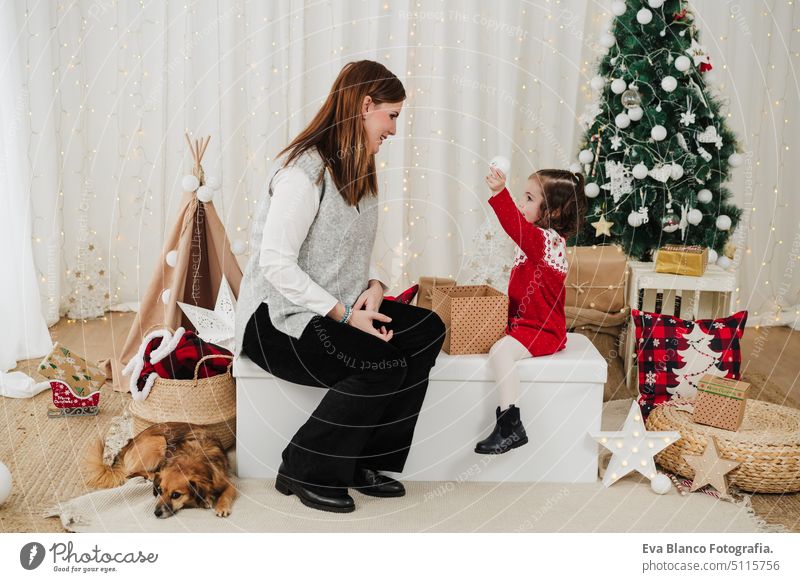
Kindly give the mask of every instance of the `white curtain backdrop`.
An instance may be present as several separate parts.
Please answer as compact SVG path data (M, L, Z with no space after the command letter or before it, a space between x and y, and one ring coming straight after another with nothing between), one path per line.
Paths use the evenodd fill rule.
M91 234L102 249L113 304L137 301L147 284L180 196L180 179L191 167L183 132L213 136L204 162L206 173L220 176L224 188L214 201L233 240L246 240L271 158L307 123L322 101L343 63L366 58L382 61L403 80L409 95L397 134L378 155L384 212L377 249L394 292L425 274L469 278L466 266L475 252L475 235L489 214L483 178L488 159L499 153L512 157L511 189L519 189L528 173L542 167L566 167L574 160L581 131L578 119L592 96L588 84L601 53L598 38L608 27L610 0L459 1L411 0L334 1L251 1L17 0L18 45L27 96L23 118L31 140L22 159L31 172L34 254L46 320L53 324L70 291L66 273L75 265L77 242ZM693 3L703 41L711 52L720 95L728 101L729 119L747 153L730 186L746 215L737 237L738 307L751 310L751 323L791 323L796 320L800 286L798 212L800 129L797 70L800 50L800 7L784 0L725 1L701 0ZM479 244L495 244L497 254L512 252L506 242L480 240ZM628 0L629 9L638 9L641 0Z
M0 321L2 328L0 335L0 394L6 381L5 373L16 366L18 360L43 356L49 352L52 344L42 313L31 244L31 232L30 179L26 157L25 108L25 96L23 88L23 78L16 48L14 4L5 2L0 5L0 208L3 218L0 222L0 247L3 251L0 255Z

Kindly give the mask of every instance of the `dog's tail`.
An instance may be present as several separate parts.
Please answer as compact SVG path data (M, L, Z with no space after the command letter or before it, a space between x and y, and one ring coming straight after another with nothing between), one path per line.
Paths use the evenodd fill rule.
M85 481L88 486L102 489L116 487L124 483L126 479L124 469L118 461L119 457L115 458L113 465L109 466L103 462L104 444L102 440L96 439L88 448L84 461L86 472Z

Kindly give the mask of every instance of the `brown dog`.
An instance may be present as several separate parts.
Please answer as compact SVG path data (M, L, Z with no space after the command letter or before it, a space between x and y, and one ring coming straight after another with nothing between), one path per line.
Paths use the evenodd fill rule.
M107 488L119 486L127 479L141 476L153 482L153 494L158 498L155 513L158 518L167 518L183 508L196 507L213 508L217 516L228 517L236 491L228 476L229 466L227 456L219 439L210 434L201 426L178 422L167 422L153 425L140 433L128 442L115 457L111 467L103 462L104 443L98 439L89 452L85 461L88 474L86 482L90 487Z

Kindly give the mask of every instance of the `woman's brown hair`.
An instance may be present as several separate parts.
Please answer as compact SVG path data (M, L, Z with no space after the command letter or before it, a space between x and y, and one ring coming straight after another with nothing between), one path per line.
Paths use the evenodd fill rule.
M362 104L365 96L370 96L374 104L402 102L407 97L401 81L383 65L375 61L363 60L346 64L337 77L324 104L309 124L278 156L288 153L286 165L315 146L331 172L335 184L349 205L354 206L366 195L376 196L378 192L374 155L368 152L366 133L361 113Z
M538 178L542 187L545 203L543 219L539 221L542 226L553 229L566 239L573 237L582 229L586 208L586 198L584 190L584 178L582 174L558 169L543 169L532 174L529 179Z

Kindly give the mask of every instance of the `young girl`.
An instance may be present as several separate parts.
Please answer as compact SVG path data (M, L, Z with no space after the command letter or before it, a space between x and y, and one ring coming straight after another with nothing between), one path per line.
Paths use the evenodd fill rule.
M505 231L518 246L508 285L509 317L505 335L490 348L489 363L499 388L500 404L496 410L496 424L492 433L476 445L475 452L483 454L501 454L527 443L528 439L520 418L520 410L515 405L519 390L519 376L515 369L516 361L526 358L552 354L566 347L566 333L564 303L566 274L568 269L565 240L579 231L585 211L584 179L582 175L563 170L540 170L529 176L524 198L516 205L505 186L505 175L493 166L486 182L494 195L488 200Z

